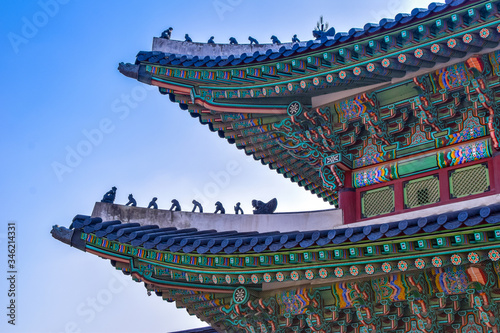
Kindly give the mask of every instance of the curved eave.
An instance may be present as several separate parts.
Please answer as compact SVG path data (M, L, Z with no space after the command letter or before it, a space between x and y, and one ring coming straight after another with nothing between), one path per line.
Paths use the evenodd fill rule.
M397 262L403 259L410 261L419 258L429 259L437 255L450 256L457 253L468 254L471 250L482 254L499 247L500 241L497 235L500 230L500 204L475 208L383 224L303 232L272 232L264 233L201 231L194 229L171 229L167 231L149 226L136 227L137 223L122 223L118 221L103 222L100 218L77 215L73 221L69 244L93 254L120 264L126 273L144 282L153 284L159 288L191 290L205 292L230 293L241 283L260 291L263 282L282 282L274 275L280 272L287 276L293 272L299 276L295 281L320 280L332 275L335 267L344 269L350 266L381 265L381 258L396 267ZM53 227L53 237L65 242L57 236L58 231L68 233L68 229ZM317 275L318 269L323 269L328 276ZM311 277L307 277L306 271L317 272ZM151 239L144 243L143 238Z

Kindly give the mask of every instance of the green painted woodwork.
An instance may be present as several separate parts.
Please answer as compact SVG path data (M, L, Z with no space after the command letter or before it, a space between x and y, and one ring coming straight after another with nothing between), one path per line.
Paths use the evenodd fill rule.
M394 190L393 185L379 188L372 190L366 191L361 193L361 213L362 217L366 218L370 217L389 213L393 212L395 208Z
M408 100L418 96L418 92L415 85L413 81L408 80L403 84L393 85L389 88L382 89L377 93L377 97L380 103L381 108L382 107L401 103L401 101Z
M441 197L440 192L439 175L432 175L430 176L424 177L404 182L403 186L404 200L405 208L413 208L431 204L439 202Z
M410 175L417 173L420 173L436 169L438 168L436 157L435 154L416 159L413 159L406 161L398 163L398 174L402 177Z
M416 244L416 250L424 250L429 248L430 246L428 240L420 239L422 240L418 240Z
M410 249L409 244L406 242L402 242L400 243L399 244L399 252L408 252Z
M318 251L318 260L322 261L329 260L327 251L321 250L322 251Z
M333 252L334 255L334 259L341 259L345 258L345 254L343 249L334 249Z
M303 260L304 262L308 262L309 263L314 261L314 259L312 253L308 252L303 252L302 254Z
M456 169L449 172L450 194L451 198L458 198L489 191L490 187L489 173L487 164L477 164L472 166Z

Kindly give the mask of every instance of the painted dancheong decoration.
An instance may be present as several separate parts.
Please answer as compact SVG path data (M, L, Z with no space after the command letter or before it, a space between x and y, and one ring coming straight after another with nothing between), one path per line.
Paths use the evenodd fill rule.
M285 214L289 220L302 219L303 230L295 231L238 230L244 218L273 221L277 201L255 201L254 208L270 207L259 214L207 214L193 201L200 213L152 210L140 214L173 217L188 214L198 221L215 218L235 228L200 230L182 225L166 227L150 221L115 220L105 221L99 216L76 215L69 229L55 225L51 234L62 242L111 261L112 265L157 295L205 321L217 332L296 332L349 333L408 332L432 333L499 332L500 266L500 1L449 0L445 4L433 3L426 9L420 9L343 33L328 29L321 18L313 41L278 42L263 45L249 38L250 44L221 44L171 40L172 29L153 41L153 51L139 51L134 64L119 64L119 70L126 76L157 87L160 93L238 149L336 207L331 228L317 227L299 213ZM99 202L111 211L118 211L112 190ZM123 218L142 208L131 206ZM216 212L226 212L219 201ZM284 230L277 223L272 230Z
M54 226L53 237L74 247L110 260L115 267L139 282L144 282L148 290L186 309L221 332L379 332L391 331L412 332L465 332L472 326L482 328L484 332L497 331L500 278L500 204L444 214L363 227L351 227L310 232L269 233L265 234L253 233L204 231L171 228L167 230L151 225L138 227L137 223L103 222L100 218L78 215L73 220L74 230Z

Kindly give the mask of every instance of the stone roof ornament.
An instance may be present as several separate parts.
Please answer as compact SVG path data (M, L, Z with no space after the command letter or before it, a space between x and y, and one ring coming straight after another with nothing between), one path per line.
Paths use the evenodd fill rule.
M211 36L209 40L206 42L209 44L214 44L215 43L214 40L214 36Z
M249 42L250 40L250 45L254 44L259 45L259 42L254 38L250 36L248 38Z
M280 45L281 43L279 39L274 35L272 35L270 39L271 39L273 44L275 44Z
M165 39L170 40L172 31L173 29L174 28L170 27L169 28L163 31L160 37L160 38L164 38Z
M188 34L185 34L185 42L192 42L192 40Z
M106 193L101 201L102 202L110 203L114 203L117 188L113 186L111 190Z
M300 42L300 39L297 38L297 34L294 34L292 38L292 43L296 43Z
M240 206L240 202L237 202L235 206L234 205L235 214L240 214L238 213L244 214L244 213L241 207Z
M153 198L149 204L147 208L158 209L158 206L156 202L157 201L157 197L153 197Z
M178 201L179 200L174 199L170 202L172 202L172 207L171 205L170 211L174 210L175 211L181 211L181 207Z
M238 45L238 44L237 40L233 37L231 37L229 38L230 44L231 45Z
M131 205L129 206L136 207L137 205L137 203L135 199L134 199L132 194L129 194L128 199L129 201L124 205L128 206Z
M252 206L254 207L253 214L273 214L277 207L277 200L278 199L274 198L273 199L266 203L263 202L258 200L252 200Z
M192 210L192 212L195 212L196 210L196 208L198 208L200 213L203 213L203 208L202 206L198 201L194 200L192 202L194 206Z
M225 210L221 202L218 201L215 203L216 209L214 213L217 214L219 211L220 213L221 214L225 214Z

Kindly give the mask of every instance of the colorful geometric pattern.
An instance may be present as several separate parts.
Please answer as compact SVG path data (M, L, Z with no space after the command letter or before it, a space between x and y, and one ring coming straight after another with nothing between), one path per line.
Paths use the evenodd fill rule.
M448 266L443 268L434 269L430 272L434 277L434 282L436 287L438 291L449 295L456 294L465 292L467 288L469 281L464 267L460 266L450 267L452 266Z
M472 110L468 110L467 117L463 123L463 127L461 131L443 137L437 140L438 146L447 146L485 136L486 134L485 126L481 125L478 117L474 116Z
M407 270L408 269L408 265L406 261L402 260L398 262L398 266L399 270L403 271L403 272Z
M500 258L500 254L498 250L490 250L488 254L489 259L495 262L499 260Z
M482 325L478 325L475 321L475 317L473 314L469 314L467 318L467 324L462 327L461 333L482 333L484 332L483 327Z
M411 333L423 333L425 332L419 329L418 328L419 324L418 326L417 321L413 320L411 322L411 327L409 331L406 332Z
M341 121L346 122L351 120L357 118L361 117L367 110L366 106L362 103L361 96L357 96L352 98L344 100L334 105L337 112Z
M328 272L325 268L321 268L318 273L321 278L325 278L328 277Z
M373 279L371 282L375 295L376 301L380 303L383 300L390 300L394 302L400 301L404 301L409 291L409 287L405 279L404 274L391 274L377 279Z
M461 264L462 263L462 259L460 255L456 254L455 254L453 255L452 255L450 259L451 259L452 264L457 266Z
M457 266L449 266L441 268L436 268L431 271L432 279L435 284L435 286L439 291L449 295L464 293L471 283L478 283L486 286L488 279L482 268L474 267L465 268L464 266L459 265Z
M461 130L460 135L462 139L462 141L469 140L483 136L487 133L484 132L484 127L480 122L478 118L479 117L474 116L472 110L469 110L467 114L467 118L464 122L462 132Z
M413 145L430 142L432 140L427 139L426 134L426 133L421 130L421 126L417 125L413 128L415 128L414 132L411 137L411 145Z
M419 269L421 269L425 268L426 264L424 260L420 258L415 260L415 267Z
M448 150L442 151L439 152L437 157L438 159L438 164L441 168L445 167L458 165L490 157L492 156L489 140L482 140L470 143L469 143L452 148Z
M354 306L354 301L360 296L353 283L345 282L341 282L333 285L332 290L333 295L336 299L337 306L342 309L347 308Z
M470 252L468 255L468 259L470 263L476 264L480 259L478 254L474 252Z
M307 307L310 303L310 299L307 294L307 291L304 287L303 289L289 290L277 295L276 299L279 306L282 314L288 313L294 315L305 314Z
M367 169L363 171L353 172L353 183L354 187L358 188L370 185L377 184L390 181L398 178L397 168L396 164L383 165L384 166Z
M464 63L459 63L439 70L435 72L436 77L436 81L437 81L441 89L451 89L460 87L466 82L472 80L472 75L468 72L467 68Z
M443 263L442 259L439 257L433 257L432 259L432 263L434 267L438 267L436 268L442 267Z
M355 160L354 161L354 167L357 168L374 164L379 163L385 161L385 154L379 152L379 147L374 143L372 138L369 138L365 147L363 149L361 153L361 157Z
M489 60L492 66L494 74L495 73L500 73L500 50L498 51L496 51L489 54Z

